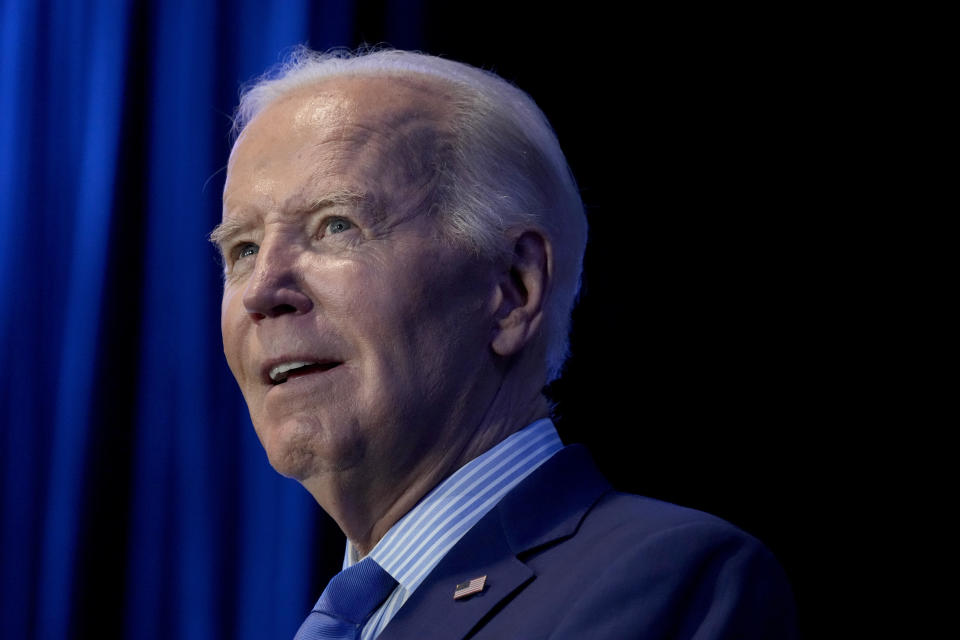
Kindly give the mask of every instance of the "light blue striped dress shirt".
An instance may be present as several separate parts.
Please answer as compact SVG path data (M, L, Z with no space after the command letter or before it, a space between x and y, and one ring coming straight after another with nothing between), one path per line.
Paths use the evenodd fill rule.
M383 567L399 584L382 606L373 613L361 632L361 640L372 640L377 637L430 572L459 540L515 486L563 446L550 419L541 419L514 434L462 467L438 485L390 529L368 555ZM348 540L343 568L361 560Z

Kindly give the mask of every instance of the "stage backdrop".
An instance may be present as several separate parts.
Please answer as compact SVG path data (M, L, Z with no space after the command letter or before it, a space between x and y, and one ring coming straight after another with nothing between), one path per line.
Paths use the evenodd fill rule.
M739 74L738 46L752 65L763 58L703 16L703 30L690 37L691 15L665 25L662 16L562 10L554 5L521 15L514 1L463 5L442 1L256 0L0 0L0 358L0 637L15 640L30 638L245 639L290 638L342 557L342 537L303 489L270 469L222 354L219 331L220 267L206 236L217 221L237 91L302 42L316 49L382 43L442 54L496 71L532 94L553 122L581 187L591 226L582 303L574 318L573 357L564 378L552 390L564 439L587 442L616 485L714 512L765 540L784 563L801 598L813 519L799 496L814 496L809 459L822 413L813 399L839 391L808 374L823 321L796 276L811 263L791 260L803 225L782 182L792 167L777 150L783 129L762 69Z

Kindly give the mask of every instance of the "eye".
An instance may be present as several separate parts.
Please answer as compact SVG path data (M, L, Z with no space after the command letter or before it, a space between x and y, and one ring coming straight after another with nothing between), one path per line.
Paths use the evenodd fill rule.
M333 218L327 223L326 228L327 232L331 234L337 234L342 233L354 227L353 224L349 221L343 218Z
M259 248L256 244L250 243L243 243L237 246L235 251L236 259L241 259L258 253Z

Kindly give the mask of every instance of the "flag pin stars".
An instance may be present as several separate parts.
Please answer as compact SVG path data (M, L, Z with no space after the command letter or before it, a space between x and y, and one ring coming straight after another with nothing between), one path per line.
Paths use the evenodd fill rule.
M453 597L456 600L464 598L473 594L481 592L484 588L487 576L485 575L456 585Z

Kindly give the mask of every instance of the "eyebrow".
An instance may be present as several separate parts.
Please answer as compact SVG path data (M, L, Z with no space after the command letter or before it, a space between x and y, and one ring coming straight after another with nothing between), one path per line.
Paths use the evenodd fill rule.
M230 238L243 232L250 226L246 223L232 219L221 222L209 234L208 239L210 242L219 247Z
M301 210L303 214L313 213L329 207L349 205L366 207L372 205L372 198L367 194L349 190L344 190L331 193L321 198L314 200L306 207ZM215 226L208 236L209 241L220 248L232 238L250 230L253 225L248 221L242 221L235 219L228 219Z

